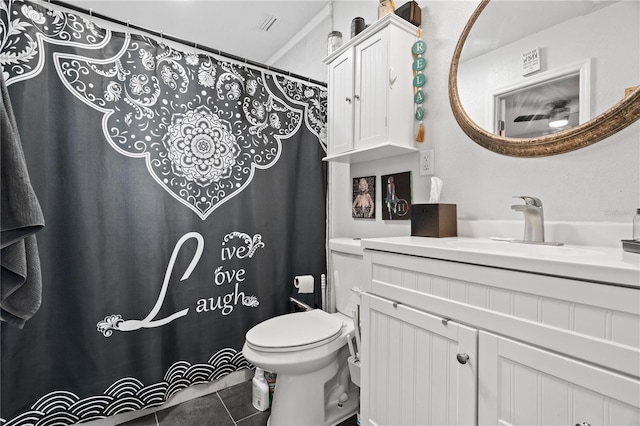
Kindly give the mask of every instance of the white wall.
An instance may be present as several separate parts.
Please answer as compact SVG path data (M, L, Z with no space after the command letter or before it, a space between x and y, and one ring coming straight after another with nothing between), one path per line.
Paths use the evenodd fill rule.
M304 76L308 76L318 81L327 82L327 67L322 61L327 55L327 36L330 31L341 31L344 44L351 39L351 22L354 17L363 17L367 25L377 21L378 0L367 0L347 1L339 0L333 3L333 19L327 18L312 31L287 54L276 61L272 66Z
M640 2L629 2L621 1L586 15L575 18L494 50L476 58L459 64L458 75L458 84L461 101L471 119L486 129L492 131L491 125L492 121L486 114L490 101L489 94L509 86L528 86L528 81L569 66L589 61L591 65L591 116L595 117L608 109L622 98L624 89L638 84L640 73ZM534 48L540 48L542 66L540 71L522 77L520 54ZM491 3L483 13L490 11Z
M565 243L579 244L585 240L581 234L598 234L598 244L620 247L620 238L631 238L631 221L636 208L640 207L640 123L636 123L607 139L580 150L544 158L516 158L499 155L477 145L462 132L452 114L448 94L448 76L452 55L460 33L477 5L478 1L421 1L423 30L423 38L427 44L425 140L423 147L435 149L435 172L444 182L441 202L458 204L459 235L472 232L468 222L505 221L505 236L518 237L507 233L521 230L522 216L510 209L514 195L531 195L539 197L544 204L546 222L550 228L557 222L566 225L562 236ZM418 176L418 155L409 154L383 160L346 166L339 164L331 164L330 232L332 237L372 237L410 234L410 223L403 221L394 222L381 220L381 197L378 189L376 220L351 219L351 177L388 174L412 170L414 203L427 202L430 184L429 177ZM351 18L362 15L367 22L378 15L374 2L339 2L334 9L336 29L348 35ZM327 55L324 51L318 53L318 59ZM501 231L492 226L491 231L497 234ZM289 55L296 56L296 48ZM373 17L364 17L371 12Z

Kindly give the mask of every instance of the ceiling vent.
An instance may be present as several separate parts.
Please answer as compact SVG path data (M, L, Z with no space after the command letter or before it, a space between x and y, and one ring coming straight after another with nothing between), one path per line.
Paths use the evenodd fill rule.
M277 18L273 16L269 15L268 15L259 21L257 26L260 30L265 31L265 32L270 30L270 29L277 20Z

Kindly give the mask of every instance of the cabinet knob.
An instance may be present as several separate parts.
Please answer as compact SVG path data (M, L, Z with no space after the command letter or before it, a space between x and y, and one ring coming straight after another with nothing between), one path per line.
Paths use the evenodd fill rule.
M467 363L469 359L470 358L468 354L464 353L460 354L457 354L457 360L460 364L464 364L463 365Z
M359 95L355 94L357 95L354 95L354 99L357 100L361 99L360 98Z
M590 424L586 422L581 422L583 423L576 423L576 425L574 426L591 426Z
M352 101L350 97L346 97L345 100L346 102L351 103L351 101Z
M399 304L399 302L393 302L392 305L394 308L397 308Z

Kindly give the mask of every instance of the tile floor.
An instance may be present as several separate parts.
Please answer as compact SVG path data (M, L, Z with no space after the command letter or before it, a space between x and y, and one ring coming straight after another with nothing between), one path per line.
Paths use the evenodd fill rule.
M261 412L255 409L252 404L252 390L251 381L246 381L211 394L191 400L121 424L125 426L236 426L266 426L270 411ZM356 426L355 416L341 423L339 426Z

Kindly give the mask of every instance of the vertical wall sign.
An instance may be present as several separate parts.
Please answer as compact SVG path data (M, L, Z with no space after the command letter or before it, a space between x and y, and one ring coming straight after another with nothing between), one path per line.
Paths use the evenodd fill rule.
M413 58L412 68L414 76L413 81L415 112L415 118L418 122L418 128L416 138L417 142L424 142L424 129L423 124L424 110L422 106L425 99L425 95L422 89L426 82L426 78L423 73L426 66L426 61L422 55L426 52L426 43L421 38L422 31L420 26L417 31L417 36L418 40L413 44L411 50L412 50Z

